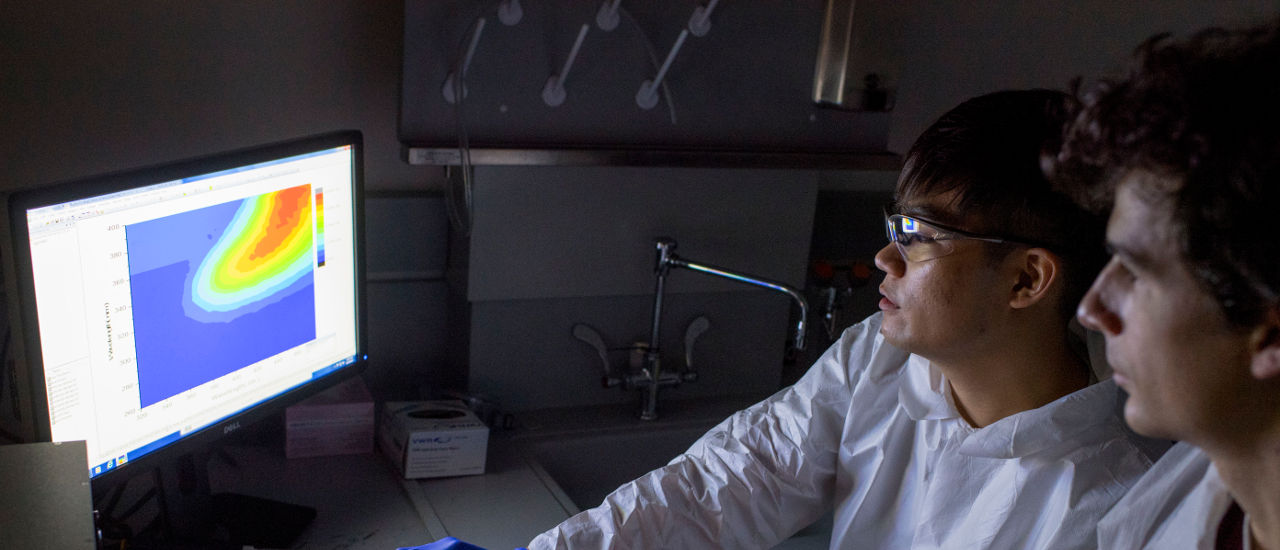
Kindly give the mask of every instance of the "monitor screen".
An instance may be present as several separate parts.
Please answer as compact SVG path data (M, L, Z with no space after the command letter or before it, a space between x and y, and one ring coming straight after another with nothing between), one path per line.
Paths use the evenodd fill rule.
M32 376L37 438L53 441L85 440L91 478L126 469L133 462L196 437L223 436L255 418L344 378L364 363L361 185L362 147L359 132L341 132L114 174L11 195L10 218L26 357Z

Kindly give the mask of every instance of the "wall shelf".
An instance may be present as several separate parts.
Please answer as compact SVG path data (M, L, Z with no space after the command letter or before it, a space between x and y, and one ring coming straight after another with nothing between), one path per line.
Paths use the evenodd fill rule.
M901 168L901 155L890 152L824 151L753 151L743 150L584 148L508 148L472 147L470 151L471 165L512 166L660 166L687 167L762 168L787 168L895 171ZM411 165L428 166L461 165L461 151L456 147L410 146L402 147L405 161Z

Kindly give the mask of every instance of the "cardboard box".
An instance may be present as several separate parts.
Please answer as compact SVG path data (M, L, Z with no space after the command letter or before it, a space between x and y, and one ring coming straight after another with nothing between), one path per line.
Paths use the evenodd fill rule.
M373 450L375 421L374 402L362 379L354 377L286 409L285 416L286 440L285 451L286 457L293 458L368 453Z
M395 464L406 479L484 474L489 428L459 400L443 400L439 401L390 402L383 404L379 442L382 450Z

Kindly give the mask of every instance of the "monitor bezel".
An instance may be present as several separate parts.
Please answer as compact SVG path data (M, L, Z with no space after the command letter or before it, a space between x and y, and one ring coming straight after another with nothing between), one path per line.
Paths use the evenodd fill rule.
M286 407L348 379L362 371L367 364L368 338L366 276L365 272L364 153L362 133L356 130L345 130L259 145L197 157L92 176L11 193L8 202L10 245L17 298L9 306L18 308L17 325L10 328L22 339L23 349L16 362L26 371L32 427L35 442L52 441L50 417L46 389L26 213L30 209L113 193L307 153L349 145L353 151L352 197L355 294L356 357L354 363L292 388L197 430L171 443L93 477L93 488L109 486L183 455L209 447L217 440L281 411Z

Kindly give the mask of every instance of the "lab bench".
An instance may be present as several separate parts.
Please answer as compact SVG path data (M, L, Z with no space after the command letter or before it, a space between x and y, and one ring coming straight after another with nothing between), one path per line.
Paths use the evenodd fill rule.
M277 445L238 445L224 447L236 465L216 460L210 465L210 479L215 491L234 492L311 506L317 509L317 517L299 538L293 548L329 550L384 550L421 545L450 535L490 550L509 550L520 546L579 511L579 502L597 503L606 492L675 456L718 421L750 403L752 398L726 398L709 400L669 401L658 421L637 421L635 408L611 406L541 410L521 414L518 429L490 432L485 475L405 480L381 453L288 459ZM778 546L775 550L825 549L830 542L831 515ZM558 484L549 472L562 477L566 485Z

